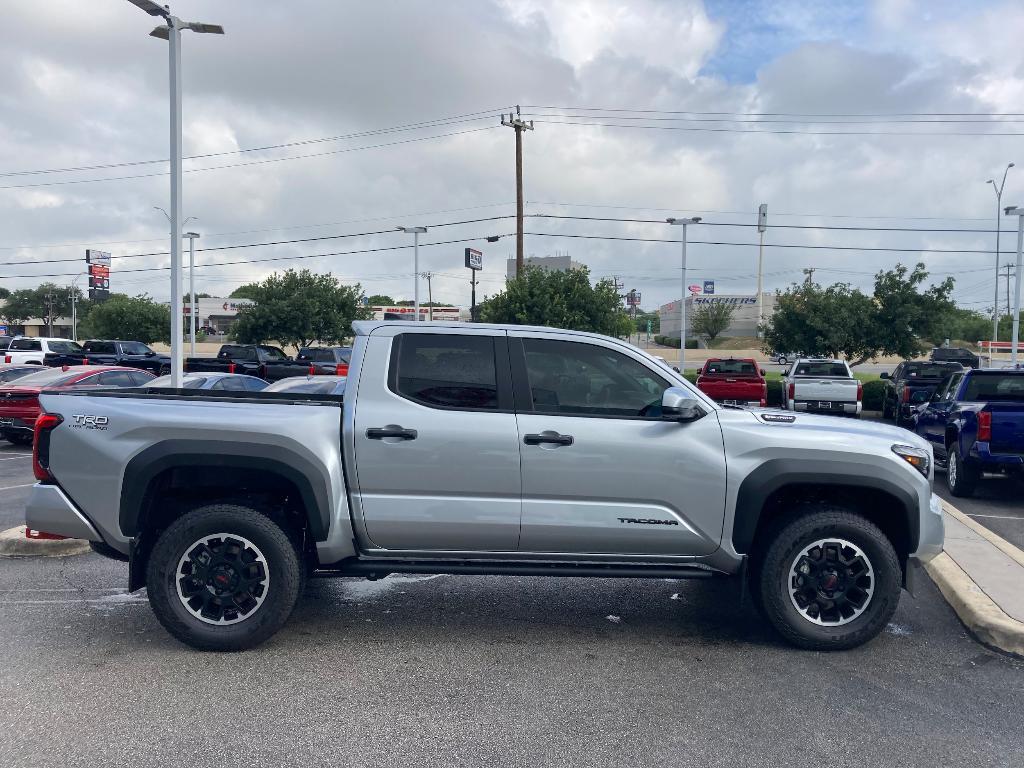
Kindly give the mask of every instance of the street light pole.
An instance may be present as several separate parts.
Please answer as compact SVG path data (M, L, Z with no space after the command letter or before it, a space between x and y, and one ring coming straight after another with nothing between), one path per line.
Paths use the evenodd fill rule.
M190 356L194 357L196 354L195 348L196 338L196 300L194 278L194 264L195 240L201 236L195 232L187 232L183 235L190 240L189 253L190 258L189 265L190 316Z
M202 34L225 34L222 26L195 22L184 22L170 13L169 6L162 6L151 0L128 0L134 5L154 17L163 17L166 26L157 26L149 35L168 41L169 58L170 133L171 263L171 387L181 388L183 369L183 345L181 279L182 266L181 241L182 222L181 217L182 172L181 79L180 46L182 29L186 29Z
M679 366L680 372L684 371L686 342L686 310L685 306L686 294L687 243L687 226L701 222L701 217L683 218L670 218L665 219L669 225L682 225L681 252L681 289L680 312L680 343Z
M986 182L992 184L997 199L996 212L996 219L997 229L995 263L996 285L994 293L993 318L993 331L992 342L998 341L998 326L999 322L998 313L998 289L1000 262L1001 209L1001 198L1008 172L1015 164L1011 162L1007 166L1004 172L1001 183L997 186L994 179L990 179ZM991 347L990 349L990 361L991 359Z
M1006 216L1018 216L1018 228L1015 285L1014 292L1014 304L1012 320L1011 351L1011 364L1016 366L1018 362L1018 340L1021 306L1021 279L1022 257L1024 257L1024 208L1013 206L1005 209Z
M414 239L414 318L417 323L420 319L419 302L419 282L420 276L419 269L418 246L419 234L427 232L427 228L421 226L405 227L401 226L397 229L406 233L413 233Z

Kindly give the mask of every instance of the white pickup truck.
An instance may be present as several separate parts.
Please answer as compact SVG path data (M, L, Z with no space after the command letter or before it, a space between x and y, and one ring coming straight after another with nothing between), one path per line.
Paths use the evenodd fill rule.
M10 364L36 364L43 365L46 353L64 354L77 352L81 353L82 349L76 342L68 339L45 337L23 337L14 338L4 354L4 362Z
M863 385L853 377L851 370L845 361L832 359L800 358L793 363L783 379L783 405L786 410L815 412L829 414L850 416L858 418L862 409Z

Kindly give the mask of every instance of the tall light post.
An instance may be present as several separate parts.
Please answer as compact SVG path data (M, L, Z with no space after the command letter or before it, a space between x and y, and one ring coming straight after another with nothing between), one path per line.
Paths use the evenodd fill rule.
M78 280L85 276L87 273L80 273L74 279L69 289L69 298L71 302L72 310L72 341L77 342L77 306L78 297L76 293L77 285Z
M1001 209L1001 198L1008 172L1015 164L1011 161L1006 168L1000 183L997 187L995 179L990 179L986 182L992 185L997 198L996 213L997 235L996 239L995 272L996 276L995 281L993 313L993 331L992 342L998 341L998 289L1000 262Z
M128 0L151 16L163 18L167 25L156 27L149 35L169 41L170 143L171 251L171 382L172 388L180 388L182 383L183 363L183 345L181 279L181 234L183 227L181 218L182 165L181 85L181 69L180 60L181 30L186 29L202 34L225 34L222 26L196 22L184 22L170 13L169 6L162 6L151 0Z
M1016 366L1018 362L1018 340L1021 306L1021 276L1022 260L1024 260L1024 208L1014 206L1005 208L1006 216L1018 216L1018 227L1016 269L1014 293L1014 304L1012 322L1011 349L1011 364Z
M427 228L420 226L405 227L401 226L397 230L407 233L414 234L414 318L417 323L420 319L419 302L419 281L420 277L419 268L418 247L419 235L427 232Z
M686 292L687 244L687 226L701 222L701 217L681 218L669 218L665 219L668 224L682 226L681 250L681 273L680 330L680 344L679 367L680 371L684 371L686 340L685 332L686 310L685 306Z
M195 357L196 353L195 349L196 337L196 300L194 280L194 264L195 240L201 236L195 232L185 232L184 237L189 239L190 244L189 249L189 280L190 302L190 356Z

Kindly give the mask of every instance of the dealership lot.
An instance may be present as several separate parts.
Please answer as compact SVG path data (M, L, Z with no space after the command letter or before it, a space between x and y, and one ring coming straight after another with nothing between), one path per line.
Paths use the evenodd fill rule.
M713 582L436 576L312 581L289 624L269 643L245 654L198 654L173 640L154 619L143 593L125 594L126 566L89 553L72 558L0 559L0 765L91 765L101 758L145 766L184 762L215 751L223 765L316 763L341 755L347 765L550 765L789 764L804 759L875 765L1013 765L1024 745L1019 716L1024 704L1024 662L987 650L971 638L930 581L923 576L916 600L905 594L887 632L859 650L833 654L802 653L782 644L750 606L738 607L733 584ZM24 449L0 448L0 520L4 527L19 523L32 470ZM979 509L1009 501L978 499Z

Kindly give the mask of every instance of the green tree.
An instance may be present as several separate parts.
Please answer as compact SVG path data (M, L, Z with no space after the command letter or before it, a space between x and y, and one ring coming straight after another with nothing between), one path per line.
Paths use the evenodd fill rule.
M620 298L613 283L607 279L591 285L588 268L559 271L548 271L528 266L519 276L507 282L505 290L481 302L480 313L483 322L546 326L624 336L630 332L633 324L620 307Z
M80 323L79 336L87 338L123 339L140 341L147 344L157 341L170 341L170 307L157 302L147 296L130 297L122 294L112 294L107 300L92 307L84 321Z
M260 343L272 340L297 347L308 346L314 342L330 344L339 343L351 335L351 325L354 320L370 318L370 310L362 306L360 299L362 292L360 285L344 286L331 274L317 274L307 270L296 271L291 269L281 274L275 273L262 282L250 285L251 293L244 298L251 298L255 304L241 308L232 330L234 337L242 343Z
M735 307L722 301L708 301L697 304L693 311L690 326L694 333L706 337L709 343L726 330L732 322Z
M651 325L651 333L656 334L660 333L660 315L656 312L647 312L639 311L634 319L634 332L643 333L647 333L648 321Z
M0 299L5 299L9 297L11 293L11 290L1 287L0 288Z
M7 323L18 324L30 319L46 319L49 303L47 296L52 296L53 317L69 317L71 313L71 297L72 291L77 298L79 316L85 316L89 310L89 302L82 298L82 291L78 288L63 287L49 282L30 289L20 289L10 292L4 305L0 310L0 315Z
M877 272L873 295L869 296L845 283L837 283L825 288L817 284L797 284L779 295L775 312L763 328L765 349L794 350L813 355L842 356L856 365L881 354L914 357L920 354L943 329L951 316L955 316L956 308L950 298L953 287L952 277L922 290L928 275L923 264L917 264L911 272L901 264L892 270Z
M235 289L229 294L229 298L239 298L254 299L254 294L258 289L258 283L250 283L248 284L244 284Z
M394 299L390 296L378 294L375 294L367 297L367 303L371 306L395 306Z

